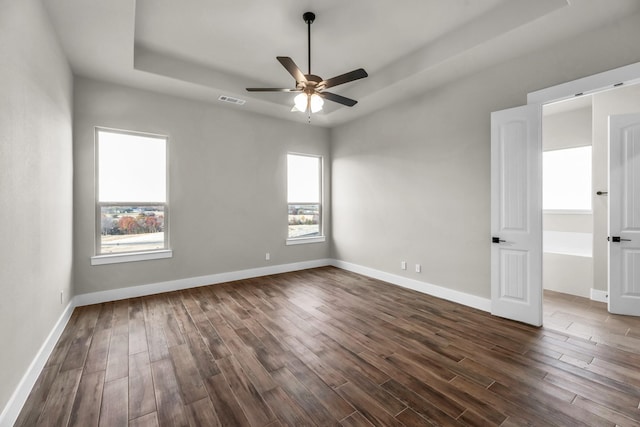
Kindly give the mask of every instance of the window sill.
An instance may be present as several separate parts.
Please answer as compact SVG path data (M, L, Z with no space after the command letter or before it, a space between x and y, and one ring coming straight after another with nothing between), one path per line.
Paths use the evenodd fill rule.
M562 209L558 209L556 210L543 210L543 214L550 215L592 215L594 211L590 210L576 210Z
M315 237L301 238L297 238L287 239L286 241L286 245L295 245L304 244L317 243L321 243L326 241L326 237L324 236L317 236Z
M123 263L158 259L171 258L173 254L171 249L167 250L164 250L132 253L118 254L100 255L91 257L91 265L101 265L119 263Z

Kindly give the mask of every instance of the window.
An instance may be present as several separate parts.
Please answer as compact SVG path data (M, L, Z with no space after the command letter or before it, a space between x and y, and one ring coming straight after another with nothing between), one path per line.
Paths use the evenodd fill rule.
M288 198L288 244L319 242L324 241L322 226L322 158L318 156L291 154L287 155L287 168L288 184L287 188Z
M102 129L96 129L97 154L96 255L92 260L92 264L133 261L171 256L168 250L167 162L167 137L133 132ZM135 255L118 257L113 255Z
M543 210L548 211L585 212L590 212L592 208L592 146L587 146L543 152Z

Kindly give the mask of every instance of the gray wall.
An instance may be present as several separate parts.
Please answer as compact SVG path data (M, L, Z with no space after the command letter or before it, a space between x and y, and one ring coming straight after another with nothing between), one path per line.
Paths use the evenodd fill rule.
M0 0L0 234L2 241L0 248L0 376L0 411L4 408L25 372L67 305L72 291L72 75L47 17L39 0Z
M640 49L635 41L640 38L639 15L624 20L525 57L514 59L472 76L417 96L335 129L332 133L333 183L333 249L335 258L483 297L490 297L490 112L525 104L527 93L621 66L640 61ZM400 270L400 260L407 260L411 265L407 271ZM422 273L414 273L414 263L422 263Z
M212 105L77 77L75 84L74 145L74 188L75 228L74 250L76 294L80 294L273 265L326 258L330 256L329 242L285 247L287 234L286 155L288 151L324 155L327 172L329 168L329 133L327 129L284 121L244 112L240 106ZM95 266L89 264L95 249L94 126L99 126L169 135L170 195L170 245L174 252L173 258L158 260ZM325 173L325 232L330 235L330 191L328 173ZM271 252L271 261L265 261L265 252Z

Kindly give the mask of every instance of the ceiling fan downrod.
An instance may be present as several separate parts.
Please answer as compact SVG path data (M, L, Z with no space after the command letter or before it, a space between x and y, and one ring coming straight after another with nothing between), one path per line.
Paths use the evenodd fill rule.
M307 23L308 27L308 74L311 75L311 24L314 22L315 18L315 14L312 12L305 12L303 15L303 20Z

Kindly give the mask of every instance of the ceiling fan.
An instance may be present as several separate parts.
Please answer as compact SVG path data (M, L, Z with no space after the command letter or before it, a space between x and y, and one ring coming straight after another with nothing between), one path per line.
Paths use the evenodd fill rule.
M315 19L315 14L311 12L305 12L302 19L308 24L308 74L304 74L290 57L278 56L277 59L294 78L296 82L296 87L291 89L285 88L245 88L250 92L301 92L294 99L295 104L292 111L297 111L315 113L321 110L325 99L350 107L354 106L358 101L334 93L328 92L325 89L329 88L363 78L368 76L367 72L362 68L325 80L318 76L311 73L311 25Z

